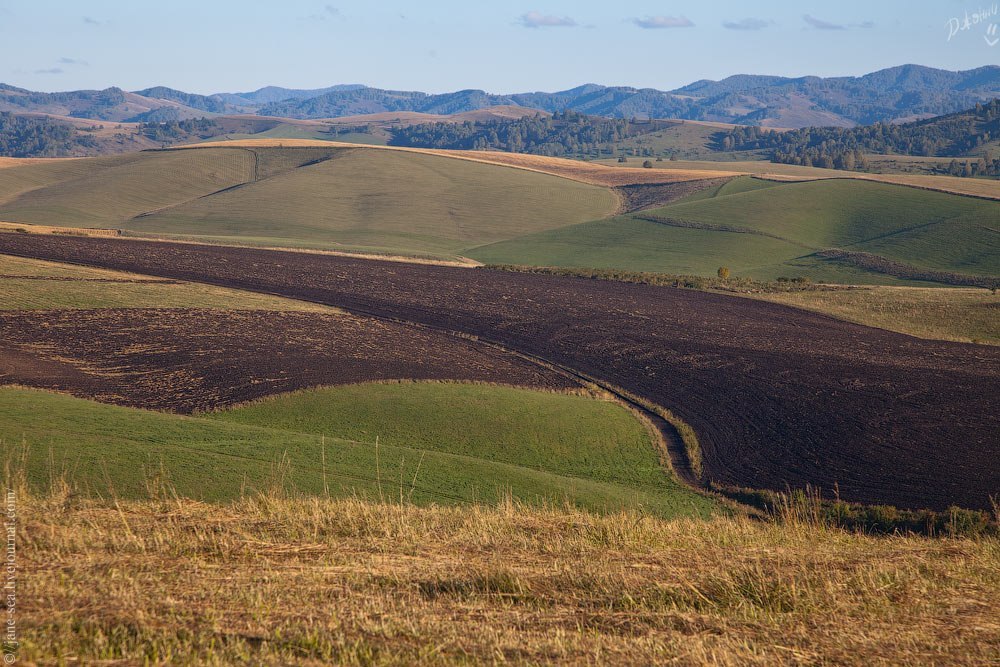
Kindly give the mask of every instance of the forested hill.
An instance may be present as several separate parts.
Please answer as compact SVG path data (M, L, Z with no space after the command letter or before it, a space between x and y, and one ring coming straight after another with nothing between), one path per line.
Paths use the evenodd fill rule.
M92 148L97 144L91 136L78 133L71 125L56 122L46 118L37 118L18 116L0 111L0 157L55 157L73 155L77 149Z
M720 137L722 150L770 150L773 162L843 169L864 168L862 154L891 154L915 156L956 157L973 157L981 159L961 166L954 162L952 170L988 172L997 176L1000 151L995 151L1000 134L1000 98L961 112L905 124L876 123L872 125L852 128L817 127L781 132L754 127L737 127ZM953 175L978 175L974 173L956 173Z

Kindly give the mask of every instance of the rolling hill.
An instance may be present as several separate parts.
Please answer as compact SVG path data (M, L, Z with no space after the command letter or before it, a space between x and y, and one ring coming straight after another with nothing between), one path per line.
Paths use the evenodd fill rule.
M447 256L459 255L465 248L609 215L618 207L618 200L610 190L551 175L404 151L378 151L308 142L305 148L212 147L192 150L160 151L82 161L58 161L0 170L0 220L58 226L115 228L144 233L245 243Z
M710 197L704 194L668 206L621 217L551 230L467 251L468 256L486 263L620 269L678 274L713 275L719 266L727 266L737 275L766 279L802 275L817 281L875 283L945 279L934 272L1000 277L1000 207L996 203L880 183L841 179L794 183L763 181L746 177L719 187ZM832 248L847 252L840 255L817 254ZM879 257L885 266L859 260Z
M495 263L711 275L724 265L738 275L762 279L803 276L816 280L852 283L943 283L985 285L998 276L1000 207L993 201L932 191L966 185L982 187L982 196L996 196L994 181L926 176L886 176L753 163L748 166L793 170L789 176L741 177L742 163L662 163L663 169L622 168L523 154L372 147L309 140L257 139L86 160L34 161L0 170L0 220L28 225L119 229L128 234L223 243L349 251ZM708 169L725 165L733 171Z

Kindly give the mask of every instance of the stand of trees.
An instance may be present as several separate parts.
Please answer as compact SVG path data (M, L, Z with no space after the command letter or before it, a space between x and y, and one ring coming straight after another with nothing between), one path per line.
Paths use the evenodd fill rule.
M93 137L79 134L73 126L44 118L39 118L20 116L5 112L0 112L0 156L11 157L55 157L71 155L76 150L82 148L92 148L97 145Z
M905 124L878 123L854 128L814 127L781 132L758 127L739 127L720 136L717 147L721 150L770 150L772 162L837 169L862 170L868 168L863 153L910 155L915 156L972 156L980 159L962 162L952 160L947 173L958 176L1000 176L1000 160L974 155L987 144L1000 136L1000 100L994 100L964 112Z
M182 139L186 139L194 135L204 138L215 136L218 125L215 121L204 118L187 120L145 123L140 125L139 132L151 140L167 143L172 143Z

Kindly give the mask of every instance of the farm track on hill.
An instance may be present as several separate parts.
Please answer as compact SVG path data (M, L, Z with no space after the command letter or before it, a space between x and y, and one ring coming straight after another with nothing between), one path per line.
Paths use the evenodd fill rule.
M813 484L829 492L836 486L843 500L942 509L952 504L985 509L1000 487L995 448L1000 426L994 399L1000 392L1000 350L993 347L921 340L768 303L692 291L580 279L396 263L287 252L132 241L1 234L0 253L80 263L287 296L470 335L584 374L674 412L696 430L703 448L704 481L779 490Z

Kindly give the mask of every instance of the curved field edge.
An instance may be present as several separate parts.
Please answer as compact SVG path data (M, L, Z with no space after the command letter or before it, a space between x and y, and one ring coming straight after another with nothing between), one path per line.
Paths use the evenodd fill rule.
M191 417L112 406L59 394L13 387L0 387L0 445L7 461L23 464L32 488L40 488L63 477L83 494L140 498L152 488L167 488L181 496L210 501L228 501L247 493L277 489L294 494L377 499L396 498L423 504L492 503L506 495L531 503L569 504L604 513L631 507L662 516L709 515L723 506L678 484L663 470L645 425L620 406L581 396L477 385L403 383L339 387L283 396L225 413ZM358 423L343 422L328 431L284 422L273 414L262 419L269 406L313 400L318 396L358 417ZM356 440L389 407L396 420L384 440L378 432ZM479 401L479 416L491 416L478 425L461 419L471 397ZM492 440L525 445L483 454L471 447ZM611 440L579 437L582 424L598 425ZM446 427L449 421L465 425L465 439ZM504 421L511 410L527 423ZM534 415L548 415L547 423L530 419ZM396 402L376 400L379 395L396 397ZM600 463L587 466L588 456ZM451 438L436 438L444 430Z

